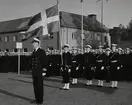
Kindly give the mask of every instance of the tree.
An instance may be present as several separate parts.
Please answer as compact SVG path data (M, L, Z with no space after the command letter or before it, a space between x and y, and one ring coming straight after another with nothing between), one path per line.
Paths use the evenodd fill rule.
M131 19L127 27L128 29L128 30L132 31L132 19Z
M131 19L127 27L127 31L128 39L132 39L132 19Z

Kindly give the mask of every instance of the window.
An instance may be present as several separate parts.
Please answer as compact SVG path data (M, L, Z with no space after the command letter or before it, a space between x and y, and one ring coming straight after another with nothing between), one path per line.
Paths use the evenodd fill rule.
M8 42L9 40L9 36L5 36L5 42Z
M76 33L74 31L72 34L72 39L76 39L75 38Z
M97 39L99 42L101 39L101 38L98 34Z
M7 52L9 52L9 49L4 50Z
M13 36L13 41L17 41L17 36Z
M105 36L104 39L105 42L107 42L107 36Z
M15 48L12 50L15 52L17 52L17 49Z
M23 52L27 52L28 51L27 48L22 49L25 51Z

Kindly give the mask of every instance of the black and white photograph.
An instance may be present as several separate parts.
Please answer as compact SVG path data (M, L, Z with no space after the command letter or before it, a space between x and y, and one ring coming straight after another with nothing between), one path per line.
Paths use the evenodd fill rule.
M132 0L0 0L0 105L132 105Z

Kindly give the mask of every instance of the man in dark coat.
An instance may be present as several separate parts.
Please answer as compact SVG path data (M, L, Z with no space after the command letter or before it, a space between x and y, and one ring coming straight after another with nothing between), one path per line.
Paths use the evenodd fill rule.
M42 75L43 69L45 66L45 60L46 56L45 51L40 48L40 40L38 38L34 38L32 42L33 48L34 50L31 57L31 68L33 80L33 85L35 97L35 101L34 99L31 103L37 103L37 105L41 105L43 102L43 77Z

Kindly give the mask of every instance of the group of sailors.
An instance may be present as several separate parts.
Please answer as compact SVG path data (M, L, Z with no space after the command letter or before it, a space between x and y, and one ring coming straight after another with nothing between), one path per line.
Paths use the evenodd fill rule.
M5 72L3 73L12 72L17 72L18 70L18 52L6 52L8 51L2 52L1 50L0 55L0 73L3 72L1 73ZM32 52L21 52L20 55L20 66L21 66L20 70L23 71L28 71L30 69L29 64L29 62L31 58L30 59L31 53Z
M132 80L132 76L131 78L132 72L132 68L131 64L132 58L132 53L131 53L129 48L127 48L125 53L123 55L123 50L120 48L117 49L117 45L116 44L112 44L111 49L109 48L105 48L107 49L103 50L103 46L99 46L98 48L98 52L97 53L93 53L92 47L89 45L88 45L84 48L84 52L80 51L78 51L75 47L73 50L72 55L69 51L69 45L65 44L67 45L64 45L64 51L62 55L62 60L63 58L62 65L63 65L61 68L64 85L63 89L66 90L70 89L69 88L70 82L70 76L72 79L72 84L77 84L78 79L80 74L81 74L80 71L82 71L83 75L83 77L87 80L85 85L90 86L92 85L92 80L97 78L98 82L97 86L99 87L103 87L104 85L104 80L108 82L112 81L110 87L113 88L117 88L118 84L118 82L121 78L121 76L123 80L125 76L127 79L128 80Z

